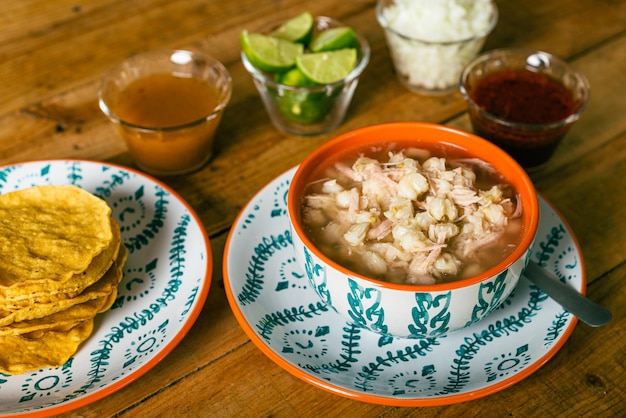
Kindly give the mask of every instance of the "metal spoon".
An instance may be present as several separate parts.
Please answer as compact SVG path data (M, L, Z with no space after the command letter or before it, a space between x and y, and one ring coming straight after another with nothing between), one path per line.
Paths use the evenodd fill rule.
M528 264L524 272L524 276L534 284L545 292L554 300L585 323L593 327L598 327L606 324L611 320L612 316L611 312L587 298L573 288L561 282L557 277L541 268L538 264L531 260Z

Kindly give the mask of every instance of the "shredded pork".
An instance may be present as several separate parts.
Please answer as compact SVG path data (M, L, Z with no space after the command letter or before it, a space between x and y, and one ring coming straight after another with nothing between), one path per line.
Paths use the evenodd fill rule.
M389 281L414 284L430 284L457 279L463 269L469 273L478 271L467 264L480 261L479 250L499 239L512 218L519 217L521 209L517 207L517 200L506 196L507 185L497 184L483 191L476 186L476 170L494 171L492 167L481 161L471 160L448 161L444 158L430 157L419 160L406 155L424 154L424 150L404 150L389 153L388 161L382 162L371 158L361 157L351 166L339 163L334 168L335 178L325 180L316 192L308 194L304 199L303 220L310 230L319 232L318 244L329 257L349 261L351 267L364 274Z

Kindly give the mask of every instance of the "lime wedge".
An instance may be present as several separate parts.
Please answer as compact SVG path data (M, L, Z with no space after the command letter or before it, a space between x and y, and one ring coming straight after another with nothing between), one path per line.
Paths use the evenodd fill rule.
M334 98L328 96L323 92L312 93L304 91L286 91L283 96L277 98L278 107L284 116L295 122L305 124L310 124L317 123L324 119L330 112L333 108Z
M320 84L329 84L343 79L352 71L356 64L357 60L357 54L356 49L351 48L334 51L330 51L299 55L296 59L297 68L310 80Z
M274 79L277 83L288 86L299 87L307 87L317 85L317 84L308 78L296 67L285 72L279 73L275 75Z
M261 71L272 73L284 71L294 66L296 57L304 53L304 45L260 34L243 31L240 40L243 51L251 64Z
M308 78L296 67L285 72L276 74L274 80L283 85L295 87L304 87L304 88L295 90L284 90L281 95L276 94L277 105L279 109L284 116L297 123L308 124L317 123L326 117L333 105L334 98L327 96L326 91L312 92L306 88L319 85Z
M287 21L274 31L270 33L270 36L291 41L291 42L308 43L313 32L314 20L313 16L310 12L305 12Z
M358 47L358 40L354 30L350 27L339 27L335 28L331 28L318 33L313 39L310 46L311 51L316 52L329 51L347 48L354 48Z

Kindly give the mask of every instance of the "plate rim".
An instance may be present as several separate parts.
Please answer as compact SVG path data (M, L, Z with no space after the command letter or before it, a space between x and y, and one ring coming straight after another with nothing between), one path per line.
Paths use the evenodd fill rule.
M269 187L283 179L290 179L298 166L295 166L276 176L251 197L236 216L226 240L222 264L222 273L226 294L231 310L240 326L256 347L271 360L284 370L308 384L326 391L352 400L388 406L407 407L442 406L465 402L485 397L508 388L525 379L538 370L557 354L572 334L578 322L578 318L573 315L569 318L570 322L564 330L559 339L544 355L538 358L533 364L521 371L497 383L477 390L451 395L442 396L434 398L396 398L365 393L361 393L338 386L307 373L289 362L269 347L257 334L239 307L231 283L228 267L231 250L231 243L246 212L260 197ZM580 244L568 222L554 205L539 192L537 192L538 198L548 205L562 223L571 237L572 243L579 257L581 270L579 291L584 295L587 283L585 264Z
M98 401L118 391L139 379L158 364L177 347L194 325L200 314L206 302L211 285L214 262L210 239L202 221L197 213L189 203L177 192L163 181L137 169L120 164L95 160L83 159L63 158L59 159L52 159L32 160L1 165L0 170L13 167L48 163L53 164L78 163L112 168L128 172L137 176L144 182L152 182L165 190L183 206L197 225L206 250L206 267L201 288L198 292L196 301L187 318L170 342L162 347L158 352L142 365L128 374L91 393L87 393L71 400L31 410L19 412L8 412L9 415L24 417L29 416L54 415L71 411Z

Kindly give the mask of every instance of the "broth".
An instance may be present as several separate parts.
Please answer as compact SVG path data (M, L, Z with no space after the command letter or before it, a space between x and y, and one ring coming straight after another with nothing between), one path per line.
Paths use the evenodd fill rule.
M383 147L368 150L362 154L337 156L313 175L304 195L301 216L306 234L325 255L339 264L364 276L389 282L415 284L435 284L468 278L484 272L502 261L513 252L521 240L522 230L520 212L515 191L490 165L456 149L444 148L434 150L398 149Z
M153 74L135 81L122 91L112 110L115 115L125 122L119 125L120 131L125 139L137 165L144 170L157 175L173 175L189 172L202 166L212 156L212 145L215 133L220 121L222 111L213 113L219 103L218 91L207 81L186 77L180 77L169 74Z
M137 80L123 90L113 111L122 121L146 128L168 128L188 124L202 119L211 114L218 104L218 95L214 88L205 81L188 77L180 77L169 74L153 74Z

